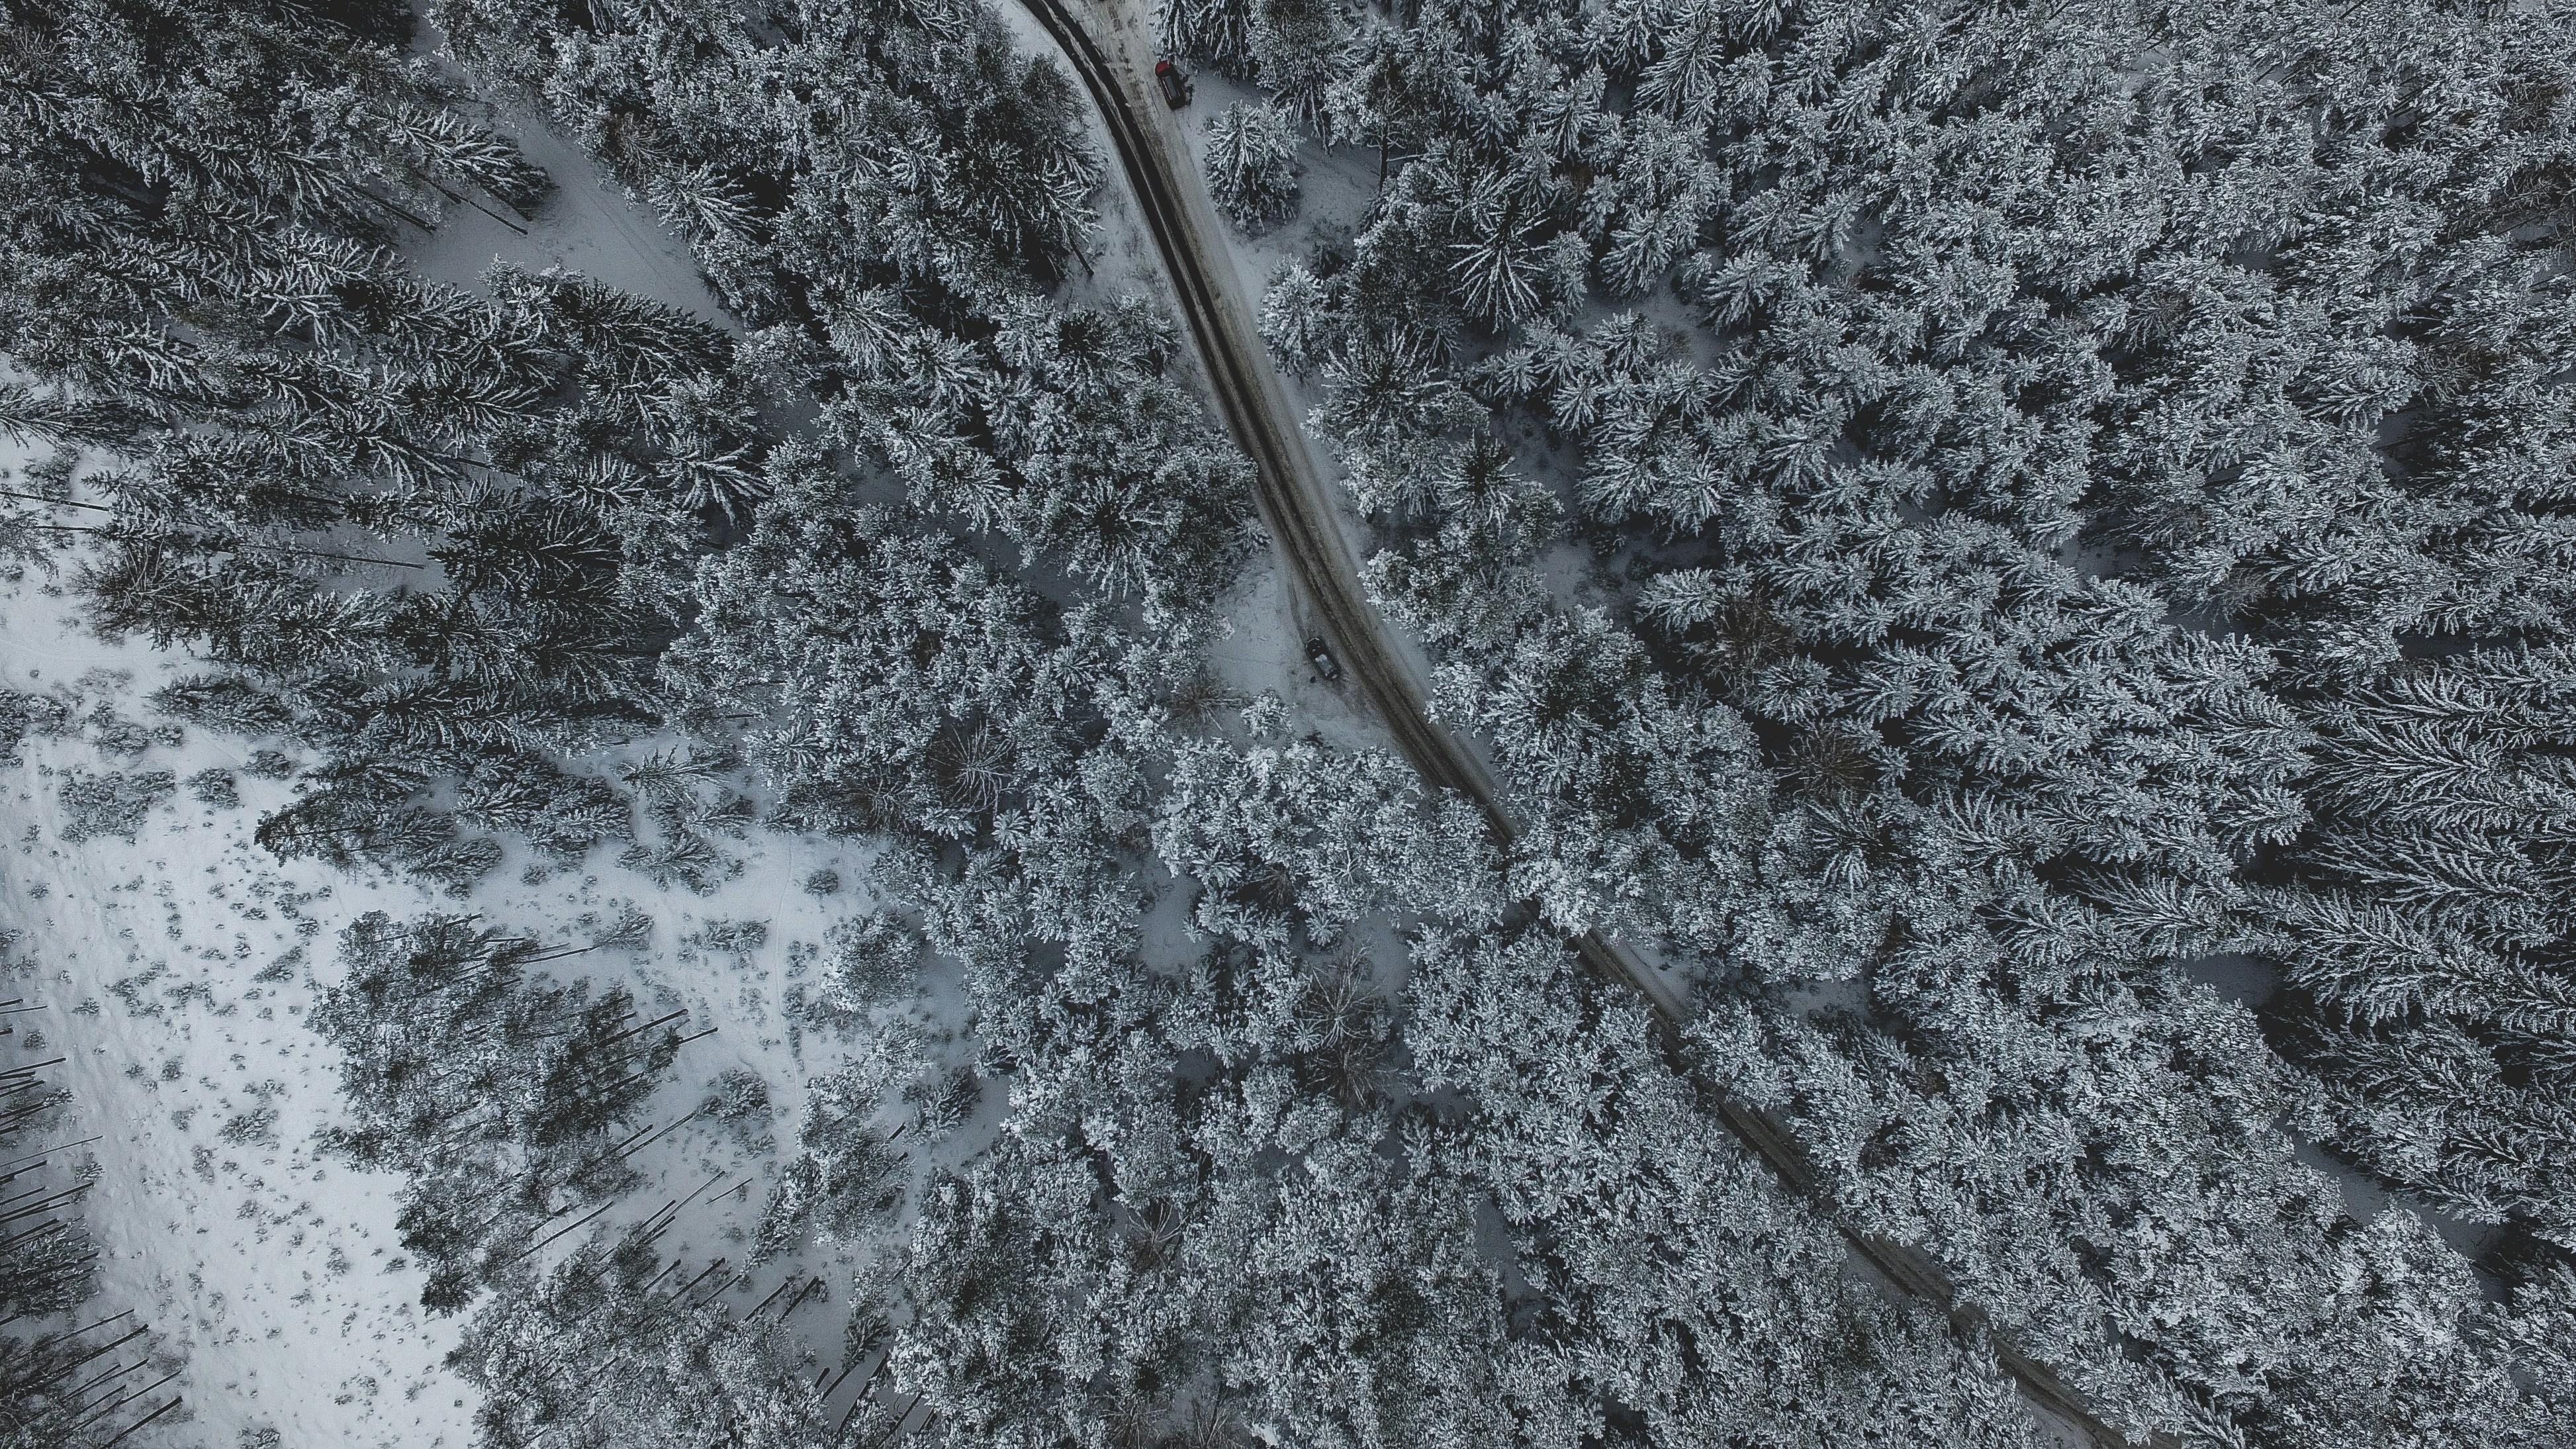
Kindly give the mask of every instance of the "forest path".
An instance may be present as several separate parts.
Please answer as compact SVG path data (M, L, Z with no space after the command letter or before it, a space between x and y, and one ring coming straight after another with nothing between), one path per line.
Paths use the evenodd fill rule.
M1333 499L1225 255L1213 206L1201 185L1185 183L1187 142L1152 81L1157 41L1102 0L1089 6L1105 17L1116 55L1096 41L1061 0L1021 0L1069 62L1102 116L1120 165L1167 272L1229 431L1256 467L1258 505L1293 587L1319 621L1323 635L1409 761L1427 781L1477 801L1506 849L1518 833L1484 766L1464 744L1429 718L1427 685L1359 582L1354 546L1343 530ZM1855 1254L1892 1289L1964 1324L1983 1319L1976 1310L1960 1307L1954 1287L1936 1263L1908 1247L1871 1237L1835 1220ZM1592 970L1637 992L1655 1012L1668 1056L1681 1071L1680 1036L1691 1009L1676 985L1626 949L1592 932L1573 942ZM2084 1405L2050 1369L1997 1337L1996 1356L2044 1423L2054 1420L2077 1439L2108 1447L2130 1444ZM1715 1106L1729 1128L1795 1191L1813 1203L1812 1174L1785 1125L1740 1104L1723 1100Z

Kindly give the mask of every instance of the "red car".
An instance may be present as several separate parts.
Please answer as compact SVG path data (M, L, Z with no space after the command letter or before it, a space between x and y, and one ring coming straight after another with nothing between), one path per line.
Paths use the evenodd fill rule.
M1171 60L1159 60L1155 68L1156 79L1169 106L1176 110L1188 105L1192 97L1192 85L1186 73Z

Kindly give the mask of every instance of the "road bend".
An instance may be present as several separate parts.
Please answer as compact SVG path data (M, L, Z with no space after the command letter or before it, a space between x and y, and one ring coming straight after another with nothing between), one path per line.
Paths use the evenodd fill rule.
M1162 103L1148 74L1118 68L1062 0L1021 0L1066 57L1100 113L1129 186L1167 272L1228 429L1256 468L1258 506L1294 589L1404 755L1427 781L1478 802L1505 848L1518 832L1490 777L1473 754L1429 717L1426 688L1360 584L1353 549L1341 531L1329 492L1258 332L1215 227L1214 210L1146 116ZM1836 1222L1852 1249L1894 1288L1965 1325L1981 1318L1975 1309L1960 1308L1953 1284L1928 1256ZM1672 983L1616 943L1588 932L1573 943L1592 970L1637 992L1655 1012L1666 1053L1676 1059L1688 1005ZM2033 1404L2103 1447L2129 1444L2077 1398L2052 1370L1996 1336L1997 1360ZM1788 1183L1812 1200L1813 1172L1783 1124L1738 1102L1716 1103L1721 1120Z

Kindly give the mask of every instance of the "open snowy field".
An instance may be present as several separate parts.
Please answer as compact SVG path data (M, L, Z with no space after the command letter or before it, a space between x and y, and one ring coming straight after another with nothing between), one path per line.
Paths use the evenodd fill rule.
M0 920L11 933L12 990L45 1009L17 1017L0 1050L24 1062L69 1057L43 1075L74 1093L56 1140L101 1138L82 1150L98 1176L82 1215L104 1247L101 1302L133 1306L179 1369L190 1412L160 1420L129 1443L232 1445L242 1430L275 1428L289 1445L343 1444L415 1449L468 1443L476 1396L441 1366L459 1323L419 1309L420 1275L396 1242L397 1178L352 1169L317 1152L313 1136L338 1117L336 1057L301 1021L336 976L338 933L361 914L469 913L551 944L574 943L635 912L652 918L650 945L573 957L556 972L630 984L644 1003L685 1014L691 1041L650 1113L666 1124L695 1109L719 1074L748 1071L766 1085L775 1115L762 1137L793 1142L808 1080L837 1066L846 1043L792 1021L780 1008L833 922L864 912L863 857L757 831L736 852L738 870L708 895L666 887L601 860L594 871L533 870L513 859L465 898L274 857L249 839L258 815L294 797L267 745L185 729L157 716L140 699L189 663L87 633L31 580L5 594L14 626L0 643L0 688L62 700L75 727L24 741L6 775L13 847L0 860ZM692 1196L660 1246L693 1264L742 1250L777 1164L731 1125L703 1116L657 1138L633 1160L650 1181L602 1220L609 1228ZM62 801L65 784L112 775L155 782L156 802L103 834ZM791 1254L755 1270L734 1293L748 1303L814 1266ZM926 1002L920 1016L932 1050L953 1031L954 1010ZM837 1355L838 1319L819 1306L801 1317ZM194 781L228 778L239 802L204 804ZM828 896L803 888L821 870L850 883ZM540 1266L582 1240L578 1232L530 1259Z

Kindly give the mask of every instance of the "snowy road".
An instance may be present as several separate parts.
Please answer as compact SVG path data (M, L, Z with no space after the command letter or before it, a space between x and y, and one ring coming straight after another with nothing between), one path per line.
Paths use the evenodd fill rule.
M1230 432L1255 465L1262 516L1297 593L1320 622L1321 631L1405 756L1428 781L1478 802L1505 844L1517 833L1480 761L1427 715L1427 689L1358 581L1354 552L1278 375L1257 337L1251 304L1240 293L1216 236L1216 215L1202 187L1182 181L1190 169L1174 162L1183 144L1151 82L1151 40L1139 52L1134 33L1112 16L1113 48L1105 50L1059 0L1024 0L1070 62L1104 118L1124 173L1170 278ZM1689 1013L1676 987L1627 953L1589 936L1578 944L1590 965L1642 994L1668 1026L1676 1029Z
M1517 833L1480 761L1427 714L1427 689L1358 581L1355 554L1318 468L1217 239L1215 211L1201 186L1185 183L1184 146L1152 81L1152 36L1109 14L1112 47L1104 49L1061 0L1022 0L1065 56L1102 115L1130 188L1163 262L1230 432L1254 464L1262 516L1293 586L1401 751L1427 781L1477 801L1506 847ZM1690 1011L1676 985L1631 953L1592 933L1574 942L1588 966L1636 990L1656 1012L1678 1069L1679 1032ZM2074 1438L2109 1447L2129 1442L2094 1416L2046 1366L1997 1341L1997 1357L2044 1419L2058 1420ZM1843 1228L1855 1252L1896 1290L1955 1317L1956 1296L1941 1269L1923 1254ZM1780 1124L1735 1103L1716 1104L1730 1128L1792 1185L1803 1190L1812 1178L1794 1138Z
M1149 96L1150 60L1120 66L1057 0L1027 0L1028 8L1066 55L1103 115L1136 202L1168 272L1230 432L1255 465L1262 516L1299 595L1320 622L1321 630L1411 762L1432 782L1460 791L1495 813L1492 785L1474 759L1428 720L1422 683L1388 644L1386 626L1359 586L1352 552L1275 370L1258 342L1250 306L1227 281L1232 274L1215 239L1216 218L1201 188L1181 183L1188 170L1172 161L1177 137L1164 135L1159 97Z

